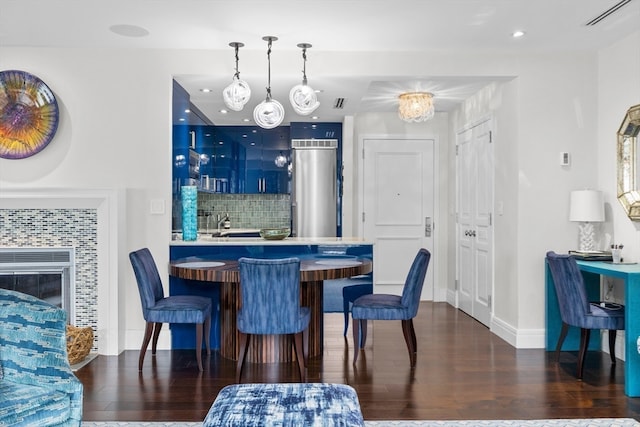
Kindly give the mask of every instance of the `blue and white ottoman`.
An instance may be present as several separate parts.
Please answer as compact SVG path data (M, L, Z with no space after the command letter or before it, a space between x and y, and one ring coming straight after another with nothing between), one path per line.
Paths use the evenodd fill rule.
M365 426L355 390L347 385L318 383L281 383L277 384L240 384L227 386L221 390L204 420L203 427L228 426Z

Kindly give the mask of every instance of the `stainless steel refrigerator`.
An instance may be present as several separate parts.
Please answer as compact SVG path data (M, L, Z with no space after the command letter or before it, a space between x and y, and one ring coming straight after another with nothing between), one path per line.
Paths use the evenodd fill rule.
M311 139L313 140L292 140L292 235L298 237L336 237L337 230L337 140Z

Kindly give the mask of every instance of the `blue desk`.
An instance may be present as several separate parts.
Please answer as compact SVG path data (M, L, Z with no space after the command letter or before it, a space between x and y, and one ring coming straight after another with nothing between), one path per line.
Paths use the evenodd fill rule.
M640 397L640 356L636 342L640 335L640 264L615 264L598 261L576 261L584 277L589 300L600 300L600 282L601 276L607 276L624 280L626 314L625 323L625 395L632 397ZM554 352L561 328L561 319L553 280L548 266L545 261L546 310L546 349ZM571 328L563 346L563 350L574 351L579 350L579 328ZM592 338L589 348L599 350L601 346L599 334L592 334Z

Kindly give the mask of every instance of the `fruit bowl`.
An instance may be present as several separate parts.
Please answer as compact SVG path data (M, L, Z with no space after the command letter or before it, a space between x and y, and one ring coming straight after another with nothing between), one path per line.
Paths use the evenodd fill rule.
M265 228L260 230L260 235L263 239L270 240L282 240L290 235L290 228Z

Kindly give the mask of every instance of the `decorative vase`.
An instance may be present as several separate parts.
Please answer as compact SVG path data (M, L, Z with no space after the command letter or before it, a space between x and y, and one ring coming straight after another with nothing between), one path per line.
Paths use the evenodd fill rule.
M181 189L182 211L182 225L183 241L195 241L197 238L197 186L182 186Z

